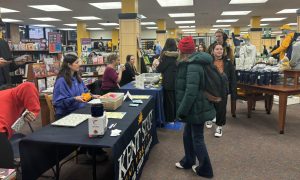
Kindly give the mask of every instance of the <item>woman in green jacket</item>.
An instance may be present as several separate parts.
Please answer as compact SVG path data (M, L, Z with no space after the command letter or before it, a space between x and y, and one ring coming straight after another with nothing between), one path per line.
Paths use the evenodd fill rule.
M178 47L180 56L177 71L177 77L175 86L176 98L176 115L185 124L183 136L183 140L185 155L180 161L175 164L177 168L184 169L192 168L197 175L209 178L213 178L213 172L209 157L204 140L203 130L204 124L207 121L214 118L216 114L213 104L209 102L203 92L204 84L205 86L204 77L204 71L201 65L212 63L212 58L209 54L202 52L194 53L195 47L192 37L185 37L179 42ZM199 162L199 166L195 165L196 156Z

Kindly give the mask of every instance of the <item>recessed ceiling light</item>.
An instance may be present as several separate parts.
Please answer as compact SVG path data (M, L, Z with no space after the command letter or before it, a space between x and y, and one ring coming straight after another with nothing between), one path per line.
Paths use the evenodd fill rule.
M64 25L73 27L77 27L77 24L64 24Z
M118 26L120 24L116 23L97 23L104 26Z
M71 11L73 10L57 5L28 5L29 7L41 10L50 12L53 11L51 12L58 11Z
M157 1L161 7L166 7L181 6L193 6L194 4L193 5L193 0L157 0Z
M299 24L297 23L288 23L288 25L293 26L297 26Z
M81 16L79 17L73 17L73 18L81 20L100 20L102 19L94 16Z
M7 13L20 12L20 11L15 10L6 8L0 7L1 13Z
M283 18L264 18L260 20L262 21L281 21L287 18L285 17Z
M158 29L158 27L145 27L148 29Z
M269 0L231 0L229 4L248 4L261 3L265 3Z
M276 13L277 14L283 14L292 13L296 13L298 9L300 9L300 8L297 9L284 9Z
M252 11L223 11L221 15L247 15Z
M195 20L192 20L188 21L175 21L175 24L191 24L195 23Z
M213 25L213 27L230 27L232 25Z
M11 19L7 18L3 18L2 21L5 22L9 23L10 22L22 22L22 20Z
M260 24L260 26L268 26L270 24ZM248 26L250 27L252 25L249 24Z
M102 28L85 28L88 30L105 30Z
M139 15L141 16L141 20L142 19L148 18L147 17L143 15Z
M172 13L168 14L170 17L194 17L195 15L195 13Z
M121 2L104 2L102 3L88 3L91 5L96 7L100 9L121 9Z
M47 17L43 17L39 18L29 18L31 19L41 21L60 21L62 20L58 19Z
M31 26L44 27L54 27L56 26L45 24L35 24Z
M157 23L153 22L141 22L141 25L155 25Z
M223 20L219 20L215 21L218 23L229 22L236 22L240 19L221 19Z
M75 30L77 29L69 28L60 28L59 30L69 31L74 30Z
M189 31L197 31L194 29L182 29L180 30L184 32Z
M179 28L195 28L195 26L179 26Z

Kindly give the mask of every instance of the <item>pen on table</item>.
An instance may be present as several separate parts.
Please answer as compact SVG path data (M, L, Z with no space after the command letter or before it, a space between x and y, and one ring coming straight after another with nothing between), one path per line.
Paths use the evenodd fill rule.
M113 127L114 128L117 124L116 122Z

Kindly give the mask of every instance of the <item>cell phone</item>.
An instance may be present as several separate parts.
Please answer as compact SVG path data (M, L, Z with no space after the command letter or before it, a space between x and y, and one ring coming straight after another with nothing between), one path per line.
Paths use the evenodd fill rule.
M136 104L132 103L128 105L131 107L138 107L139 105L140 104Z

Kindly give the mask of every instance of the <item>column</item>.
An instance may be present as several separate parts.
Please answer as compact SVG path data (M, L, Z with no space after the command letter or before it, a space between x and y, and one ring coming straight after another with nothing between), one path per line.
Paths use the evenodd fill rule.
M160 42L159 43L163 49L166 39L167 39L166 28L166 21L163 19L158 19L157 22L157 26L158 28L156 32L156 40Z
M177 30L174 28L170 29L168 29L168 38L172 38L176 39L177 37Z
M261 39L262 33L262 28L260 28L260 21L261 17L259 16L254 16L251 18L250 25L250 31L249 36L250 34L250 40L252 44L256 46L256 51L260 53L262 52L262 37Z
M17 24L10 24L10 38L13 44L19 44L20 42L20 38L19 25Z
M297 32L300 33L300 9L298 9L297 12Z
M137 56L140 42L140 34L141 30L140 23L140 19L141 19L138 13L138 0L122 0L122 13L119 14L119 22L120 26L119 35L120 45L119 49L120 53L120 59L122 64L126 64L126 56L129 55L134 55L136 59L135 64L139 72L140 68L140 63Z
M119 34L119 30L118 29L114 29L112 32L112 49L113 51L117 49L118 49Z
M78 57L81 57L82 50L81 49L81 39L84 38L90 38L90 34L86 29L86 23L85 23L81 21L77 21L77 51Z
M240 27L232 27L234 28L233 31L234 35L237 37L241 36L240 35Z

